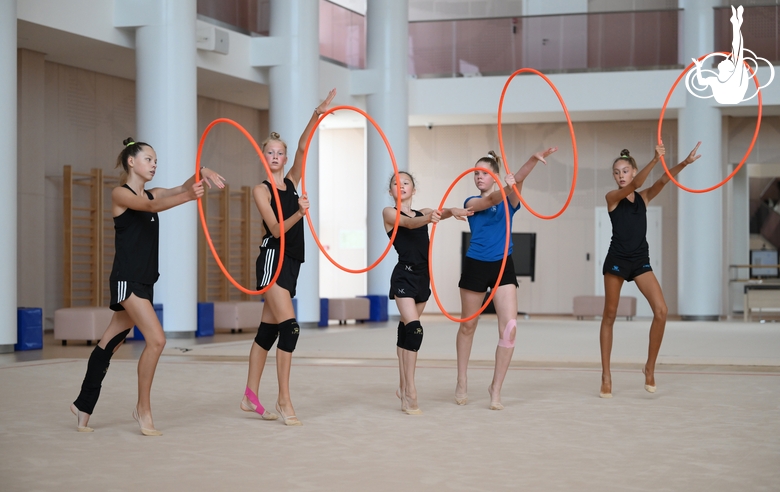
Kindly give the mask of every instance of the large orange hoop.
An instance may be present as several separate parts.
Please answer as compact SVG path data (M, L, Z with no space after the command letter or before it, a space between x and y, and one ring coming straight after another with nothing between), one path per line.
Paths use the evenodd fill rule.
M758 108L757 121L753 137L747 151L738 165L726 178L719 183L708 188L700 189L695 189L684 186L677 180L671 174L663 156L661 156L661 161L665 171L670 180L681 189L693 193L705 193L716 189L722 186L732 178L742 167L751 153L758 136L762 117L762 97L759 82L755 73L750 65L746 62L744 62L753 76L757 90L758 96ZM692 61L680 74L672 86L667 96L660 114L658 125L657 137L659 146L662 142L661 135L664 115L670 99L675 89L682 78L694 65ZM710 53L699 58L700 61L714 53ZM723 54L729 54L722 52L716 52Z
M505 250L501 266L495 286L491 290L490 294L479 310L472 315L466 318L456 318L449 314L442 305L435 287L431 258L435 233L438 224L434 222L430 235L428 255L429 259L428 266L430 280L432 293L439 308L444 315L452 321L460 323L469 321L480 315L492 300L498 288L505 269L511 235L511 228L509 207L510 205L502 186L500 189L505 209L506 229ZM465 175L477 170L484 171L490 174L497 183L500 183L500 178L489 169L473 167L460 174L450 185L441 201L438 209L442 210L447 198L454 187Z
M306 195L305 173L306 167L306 163L311 141L317 128L326 116L338 110L350 110L361 114L374 126L382 138L387 148L392 162L396 184L397 191L396 210L396 217L391 237L384 251L376 261L365 268L359 269L350 269L341 265L331 257L321 243L313 225L308 208L306 211L306 218L312 235L319 249L324 255L333 265L342 270L349 273L364 273L374 268L383 260L390 250L393 244L399 226L401 213L401 197L399 173L395 157L389 142L384 133L376 121L364 111L356 107L345 105L333 107L322 113L308 137L305 147L302 163L301 185L303 195Z
M539 218L548 220L553 219L561 215L568 207L572 199L576 184L578 169L578 154L575 135L572 122L567 108L561 95L553 83L543 73L531 68L521 68L513 73L506 82L503 88L500 99L498 110L498 134L500 151L507 173L511 173L506 156L504 148L502 126L502 115L504 99L508 88L513 78L519 74L527 72L540 76L552 89L555 93L560 103L566 118L570 133L573 149L573 173L572 182L569 194L565 203L561 209L556 213L552 215L543 215L538 213L529 206L523 198L516 185L511 186L518 196L523 205L530 213Z
M218 118L208 125L202 136L198 147L195 176L196 182L200 180L200 164L203 147L207 136L213 127L220 123L227 123L232 125L240 131L250 141L263 164L265 168L272 186L272 192L276 201L278 216L283 218L279 221L280 227L280 241L279 262L272 278L267 286L259 290L251 290L244 287L237 282L227 270L220 258L213 244L202 207L202 197L198 199L198 211L204 234L212 254L222 272L233 285L241 291L250 295L257 295L265 293L276 281L281 270L284 259L285 244L284 217L278 192L271 170L260 148L254 139L245 128L238 123L228 118Z

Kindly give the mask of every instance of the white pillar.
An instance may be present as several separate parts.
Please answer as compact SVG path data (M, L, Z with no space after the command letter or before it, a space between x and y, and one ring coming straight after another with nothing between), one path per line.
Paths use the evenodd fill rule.
M722 188L703 194L693 194L680 189L678 195L678 308L681 318L687 320L716 319L724 312L722 301L723 278L722 245ZM677 176L682 185L693 188L705 188L720 182L724 178L721 153L722 137L722 116L713 99L699 99L686 92L686 107L679 112L678 127L678 150L676 162L670 155L668 164L673 165L683 160L699 140L703 142L697 151L703 156ZM712 8L720 5L720 0L691 0L683 2L683 44L680 57L686 65L693 59L714 51L714 12Z
M0 80L0 145L3 150L0 154L0 172L6 182L11 184L0 195L0 231L0 257L7 259L0 271L0 353L12 352L17 339L17 269L16 265L17 251L17 191L14 185L17 181L17 4L16 0L0 0L0 71L3 75Z
M367 111L381 126L393 149L399 170L407 170L409 153L408 100L408 0L371 0L367 6L367 69L377 71L379 84L372 93L366 96ZM392 163L383 141L371 125L367 125L367 187L368 191L367 232L367 258L369 262L375 261L387 247L388 239L381 217L383 208L389 204L386 191L390 177L393 173ZM372 295L387 295L392 271L396 262L395 253L392 249L383 262L368 273L367 291ZM389 303L388 308L391 314L398 314L395 303Z
M299 138L310 119L315 108L327 94L318 94L319 42L319 0L272 0L271 8L270 33L271 38L285 38L283 43L288 55L287 59L269 68L270 92L269 124L270 130L278 132L288 145L289 157L288 166L292 165ZM305 261L301 267L297 288L297 317L300 324L319 322L319 251L307 224L305 228ZM318 135L314 135L307 158L305 179L306 189L311 206L311 220L316 229L319 225L319 196Z
M196 0L160 0L151 4L155 9L150 21L136 29L136 53L137 135L133 136L154 146L158 159L158 166L155 178L147 187L177 187L194 173L198 141L197 126L196 4ZM164 329L168 336L179 337L193 336L197 326L197 245L198 239L196 202L189 202L160 214L159 279L155 287L155 303L163 303Z

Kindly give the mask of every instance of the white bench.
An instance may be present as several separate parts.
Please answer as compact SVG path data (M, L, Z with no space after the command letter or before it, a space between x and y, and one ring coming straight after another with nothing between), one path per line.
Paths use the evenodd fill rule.
M63 346L66 345L68 340L85 340L89 346L93 340L98 341L102 336L111 321L114 312L107 307L70 307L56 310L54 317L54 336L55 340L61 340Z
M573 315L582 320L585 316L589 317L602 316L604 308L605 296L576 296L573 300ZM621 317L625 317L630 321L636 314L636 297L620 296L616 316Z
M214 302L214 329L229 329L231 333L240 332L244 329L255 329L260 325L263 309L263 303L259 301L231 301L227 302Z

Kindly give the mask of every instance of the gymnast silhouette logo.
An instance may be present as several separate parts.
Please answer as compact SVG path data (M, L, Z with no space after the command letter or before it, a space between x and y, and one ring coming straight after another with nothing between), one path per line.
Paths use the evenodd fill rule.
M714 97L717 102L721 104L735 105L751 99L756 96L761 89L769 85L774 77L774 66L764 58L759 57L752 51L744 47L742 34L740 29L743 22L743 7L739 6L736 10L732 5L732 16L730 20L733 28L732 47L732 52L727 55L720 53L712 53L699 60L693 59L695 68L688 72L685 78L686 87L690 93L696 97L704 99ZM758 68L759 60L765 62L770 70L770 78L766 83L757 88L755 93L749 97L745 97L750 82ZM718 72L702 68L705 61L719 56L724 58L717 66ZM699 95L706 92L709 87L711 94L707 95ZM745 53L752 55L745 57ZM751 62L753 68L749 68Z

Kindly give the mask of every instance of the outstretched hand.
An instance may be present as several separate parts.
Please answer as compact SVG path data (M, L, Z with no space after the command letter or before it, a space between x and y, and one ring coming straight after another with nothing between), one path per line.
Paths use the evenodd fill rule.
M505 176L505 182L507 186L512 187L516 185L516 179L514 175L510 173Z
M327 111L329 105L334 98L336 94L336 88L333 88L328 94L323 102L318 105L316 109L317 114L320 115Z
M457 220L466 221L466 217L472 216L474 213L471 206L465 209L461 208L450 208L453 217Z
M220 175L214 171L210 169L204 167L201 171L202 182L203 180L209 188L212 188L212 183L220 189L225 187L225 178Z
M548 148L547 150L540 152L537 153L532 156L536 158L536 159L546 165L546 163L545 158L558 150L557 146L552 148Z
M692 163L701 157L701 155L696 153L698 149L702 142L700 140L682 163L687 164L685 165Z

